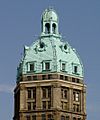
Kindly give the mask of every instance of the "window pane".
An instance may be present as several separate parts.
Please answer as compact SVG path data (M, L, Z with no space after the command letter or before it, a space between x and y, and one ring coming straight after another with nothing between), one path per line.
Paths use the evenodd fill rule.
M30 71L34 71L34 64L32 64L34 63L30 64Z
M45 70L50 70L50 64L51 63L47 62L45 64Z
M36 120L36 115L33 115L32 118L32 120Z
M60 79L63 80L63 75L60 75Z
M68 76L65 76L65 80L68 81Z
M76 120L76 117L73 117L73 120Z
M51 101L48 101L48 109L52 108L51 107Z
M31 80L31 76L27 76L27 80L30 81Z
M33 110L37 109L36 108L36 102L33 102Z
M36 99L36 88L33 88L33 98Z
M63 110L63 102L61 102L61 107Z
M52 97L51 96L51 87L49 87L48 90L48 98Z
M48 120L53 120L53 115L52 114L48 114Z
M69 116L66 116L66 120L69 120Z
M64 109L67 110L68 109L68 105L66 101L64 104Z
M31 110L31 102L28 102L28 110Z
M76 93L76 101L79 101L79 93Z
M78 118L78 120L81 120L81 118Z
M43 90L43 98L46 98L46 88L43 88L42 92Z
M64 98L68 99L67 98L67 90L64 90Z
M75 104L73 104L73 111L75 112L76 111Z
M61 118L61 120L65 120L65 116L62 115Z
M75 82L75 78L72 78L72 82Z
M48 77L48 79L52 79L52 74L49 74Z
M28 98L31 98L31 90L28 90Z
M42 114L42 120L46 120L46 115L44 114Z
M62 63L62 70L65 71L65 63Z
M63 99L63 89L61 89L61 96Z
M74 73L77 73L77 66L74 66Z
M43 109L46 109L46 101L41 102L43 103Z
M31 118L28 114L26 117L26 120L31 120Z
M76 94L77 93L73 92L73 99L75 102L76 98Z
M46 75L42 75L42 79L45 80L46 80Z
M37 80L37 76L33 76L33 80Z
M80 110L80 106L78 105L76 105L76 111L79 112Z

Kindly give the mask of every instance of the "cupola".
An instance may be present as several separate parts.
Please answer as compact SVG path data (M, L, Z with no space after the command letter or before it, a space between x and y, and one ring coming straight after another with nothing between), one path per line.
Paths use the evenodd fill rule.
M58 35L58 17L56 13L52 8L49 8L47 9L43 12L42 17L41 23L42 25L41 24L42 28L42 35L54 35L52 34L57 35Z

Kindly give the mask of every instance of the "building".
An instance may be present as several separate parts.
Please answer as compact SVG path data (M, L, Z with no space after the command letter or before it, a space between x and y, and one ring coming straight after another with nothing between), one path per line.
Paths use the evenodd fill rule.
M83 66L78 54L77 54L76 50L71 47L68 43L62 40L62 36L59 33L58 21L58 17L56 13L53 9L49 8L44 11L42 15L41 25L42 31L40 36L37 41L30 46L31 47L25 46L24 49L24 54L22 59L18 67L17 72L17 78L16 87L14 91L14 120L86 120L86 86L83 79L84 78L83 73Z

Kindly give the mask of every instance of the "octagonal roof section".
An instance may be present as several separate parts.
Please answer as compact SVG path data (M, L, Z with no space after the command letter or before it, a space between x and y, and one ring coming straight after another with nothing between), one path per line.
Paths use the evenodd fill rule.
M48 21L52 20L53 21L58 22L58 18L57 14L54 9L50 8L49 8L45 10L42 15L42 21Z

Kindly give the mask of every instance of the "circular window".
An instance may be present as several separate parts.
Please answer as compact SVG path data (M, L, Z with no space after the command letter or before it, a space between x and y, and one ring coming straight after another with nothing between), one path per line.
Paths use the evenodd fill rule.
M45 45L42 41L40 44L40 48L43 48Z
M67 45L64 45L64 49L67 50Z

